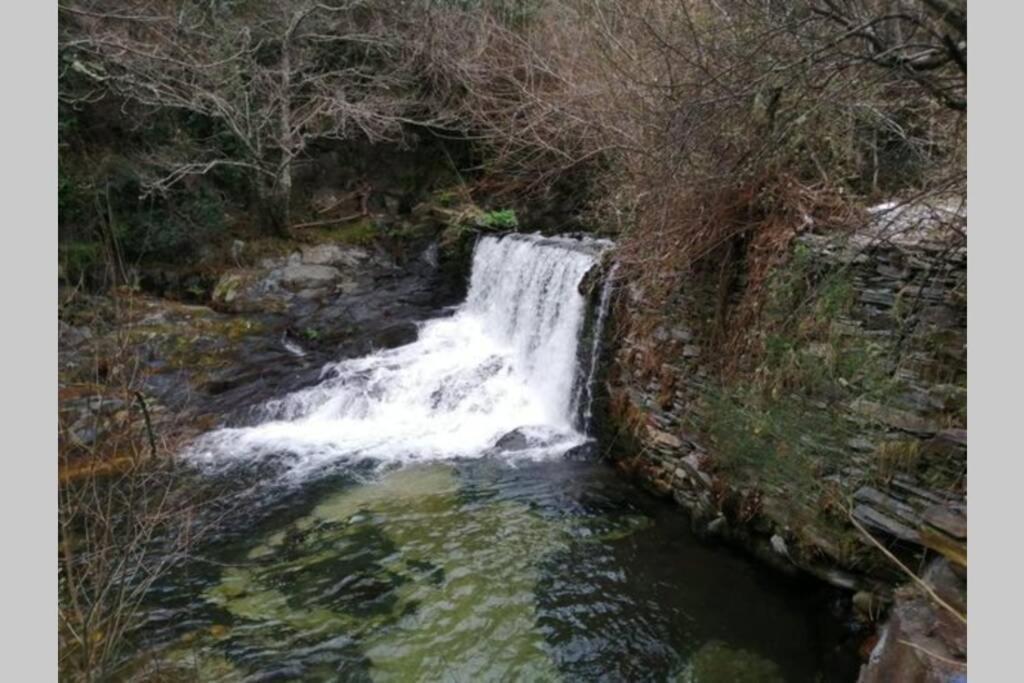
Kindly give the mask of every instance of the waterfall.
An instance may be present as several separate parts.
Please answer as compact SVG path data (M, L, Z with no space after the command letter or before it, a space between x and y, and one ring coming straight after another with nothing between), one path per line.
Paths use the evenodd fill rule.
M384 462L479 456L493 452L502 437L517 432L516 457L537 457L562 452L586 440L575 426L573 390L577 372L577 348L587 303L577 288L609 242L525 235L480 238L475 249L467 299L452 316L423 322L417 340L409 345L327 365L318 384L267 403L260 408L261 422L254 426L215 430L197 440L186 455L194 460L213 464L271 454L286 456L297 470L343 459L370 458Z
M596 391L596 385L597 373L600 363L604 332L604 328L610 305L615 276L619 265L614 263L603 281L597 312L597 316L592 333L591 348L587 358L588 364L586 379L581 388L582 408L581 423L582 431L586 434L590 434L593 415L593 403Z

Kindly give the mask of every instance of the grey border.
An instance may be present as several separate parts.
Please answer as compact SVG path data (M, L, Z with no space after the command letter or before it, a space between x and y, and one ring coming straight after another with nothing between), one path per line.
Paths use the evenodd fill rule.
M40 681L57 679L56 538L57 521L56 318L57 171L56 140L56 3L20 3L5 14L0 42L0 58L7 90L3 99L2 138L5 256L2 268L5 320L3 337L6 367L3 396L5 472L0 490L5 528L4 599L5 640L2 678L14 681Z
M1022 517L1020 437L1015 428L1024 423L1020 390L1022 375L1020 305L1022 263L1021 204L1024 193L1021 183L1021 93L1020 89L1022 5L1015 2L974 2L970 16L970 43L974 46L969 63L970 116L968 125L969 247L968 290L969 498L969 544L974 576L969 578L969 676L976 681L1001 681L1019 678L1021 644L1014 611L1022 602L1020 564L1014 561L1021 553L1016 524Z
M56 297L56 195L55 4L30 2L8 13L0 53L6 83L17 87L5 93L3 115L4 195L7 248L2 280L8 314L4 356L8 364L2 408L6 418L7 468L0 497L7 534L4 616L8 626L3 671L5 680L54 680L57 672L55 531L56 527L56 404L55 386L56 330L53 307ZM969 204L969 417L971 436L970 534L974 572L971 591L970 672L973 681L1012 680L1020 647L1013 611L1023 602L1019 566L1009 554L1020 554L1017 537L1023 466L1019 458L1020 438L1014 427L1024 421L1019 393L1022 369L1020 326L1021 214L1022 113L1020 88L1022 7L1019 3L974 2L971 9Z

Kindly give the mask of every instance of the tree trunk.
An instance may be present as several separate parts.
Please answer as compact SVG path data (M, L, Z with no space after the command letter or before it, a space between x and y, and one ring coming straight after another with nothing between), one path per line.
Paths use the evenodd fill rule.
M261 184L259 195L259 207L261 228L265 233L286 238L291 237L290 226L290 182L287 191L282 187L282 183L278 182L273 184Z
M280 134L282 157L278 173L277 186L279 208L285 233L290 235L290 199L292 187L292 160L295 153L291 122L290 94L291 80L291 37L301 18L296 14L282 42L281 73Z

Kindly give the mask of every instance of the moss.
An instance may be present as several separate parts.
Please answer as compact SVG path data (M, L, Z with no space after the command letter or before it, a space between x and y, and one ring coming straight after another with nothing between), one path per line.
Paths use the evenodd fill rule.
M136 344L148 343L156 345L160 350L160 354L173 369L208 370L221 367L230 361L236 351L236 343L247 336L260 333L264 327L261 322L241 316L215 316L204 310L200 309L193 313L182 316L172 314L164 321L135 325L128 328L129 340Z
M379 236L380 231L371 217L366 217L357 221L308 229L306 236L309 241L316 242L330 241L353 246L363 246L371 243Z
M730 647L718 641L711 641L704 645L693 655L686 668L675 680L681 683L780 683L785 680L777 664L755 653L746 650Z
M519 227L518 219L514 211L510 209L504 209L487 212L479 219L478 223L481 227L506 230L515 230Z

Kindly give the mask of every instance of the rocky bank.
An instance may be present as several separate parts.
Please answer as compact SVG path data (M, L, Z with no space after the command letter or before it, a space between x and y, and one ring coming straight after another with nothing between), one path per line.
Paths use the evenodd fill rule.
M965 626L910 587L901 587L909 577L878 549L878 543L915 570L928 565L956 604L966 605L966 268L965 215L946 206L876 206L861 229L848 234L801 232L793 237L787 259L773 271L754 323L741 333L740 357L729 372L721 371L721 351L709 330L707 292L685 286L653 322L641 315L644 291L628 282L619 288L614 314L617 332L607 382L613 458L619 467L686 509L700 533L743 546L782 570L809 573L852 592L854 605L868 622L889 613L861 680L948 681L965 672Z

